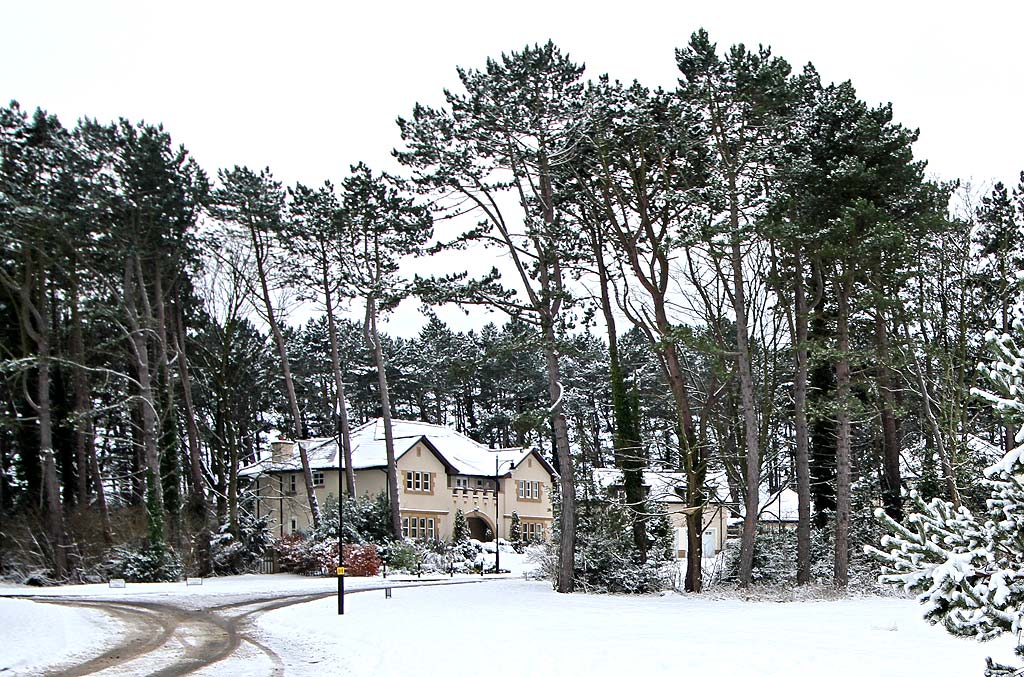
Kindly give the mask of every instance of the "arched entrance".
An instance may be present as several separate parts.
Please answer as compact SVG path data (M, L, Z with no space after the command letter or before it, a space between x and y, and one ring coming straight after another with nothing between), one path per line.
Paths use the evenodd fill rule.
M492 526L486 518L478 514L471 513L466 516L471 538L482 542L491 541L494 539Z

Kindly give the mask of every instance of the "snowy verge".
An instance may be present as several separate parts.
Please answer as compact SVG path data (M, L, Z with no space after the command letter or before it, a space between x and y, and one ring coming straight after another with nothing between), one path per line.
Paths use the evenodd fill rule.
M938 677L981 675L986 655L1009 659L1013 642L998 640L984 644L950 636L922 620L920 607L910 599L866 598L782 604L708 599L685 595L639 596L556 594L547 583L509 580L481 584L394 590L390 599L379 591L356 594L346 598L346 614L339 618L334 600L327 599L275 610L256 619L259 640L281 655L288 675L363 675L448 674L461 665L499 677L524 674L524 660L532 675L607 674L752 676L765 677L861 677L865 675L926 675Z
M3 640L0 644L0 675L40 675L46 666L65 664L75 659L96 656L114 645L123 627L120 622L99 611L14 599L0 599L0 626L3 630Z

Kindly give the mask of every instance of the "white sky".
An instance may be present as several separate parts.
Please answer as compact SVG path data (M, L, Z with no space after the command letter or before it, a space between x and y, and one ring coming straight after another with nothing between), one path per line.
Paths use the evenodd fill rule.
M390 151L399 141L395 117L409 114L415 102L440 104L444 87L458 87L455 66L479 67L487 57L551 38L594 76L607 72L616 78L672 88L677 77L673 49L686 43L692 31L704 26L721 48L739 42L769 45L797 69L812 60L826 81L850 79L868 103L893 102L897 120L922 131L916 150L938 177L1012 181L1024 167L1024 86L1024 68L1019 41L1024 32L1024 4L1017 2L911 2L902 0L847 2L742 2L621 0L615 3L520 0L502 3L461 0L405 2L146 2L7 0L2 5L0 100L47 108L69 126L83 114L105 121L121 116L163 123L177 142L184 144L211 175L229 165L269 166L285 183L339 181L352 163L362 160L377 168L393 168Z

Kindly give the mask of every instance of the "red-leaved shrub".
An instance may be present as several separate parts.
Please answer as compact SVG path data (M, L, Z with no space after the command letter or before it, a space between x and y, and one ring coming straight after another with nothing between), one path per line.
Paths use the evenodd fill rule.
M279 564L282 571L297 573L307 575L323 575L334 576L338 564L337 541L328 541L312 542L299 535L290 535L277 540L274 545L279 557ZM372 545L348 544L344 545L346 576L374 576L379 572L382 563L376 547Z
M382 563L376 547L371 544L362 545L354 544L344 544L344 555L346 575L353 576L374 576L378 574Z

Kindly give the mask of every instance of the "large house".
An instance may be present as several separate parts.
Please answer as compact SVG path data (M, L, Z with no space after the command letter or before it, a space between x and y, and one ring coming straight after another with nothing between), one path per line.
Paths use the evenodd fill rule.
M527 448L491 449L448 427L414 421L392 420L393 444L397 463L402 534L411 538L451 538L455 512L461 509L466 516L473 537L482 540L508 536L513 512L520 518L523 537L533 540L550 539L552 522L551 487L557 473L537 451ZM302 440L280 440L272 442L270 455L239 473L255 482L258 515L268 517L273 530L280 536L310 529L311 518L299 454L299 445L306 451L317 498L322 506L327 497L340 495L343 461L336 437ZM386 491L387 464L383 420L375 419L351 430L352 464L357 495L373 495Z
M689 511L686 496L686 473L647 470L643 474L643 486L646 498L666 513L673 527L675 552L678 558L686 558L687 532L686 516ZM721 552L728 537L728 524L731 513L726 501L713 494L704 508L702 522L702 557L711 557ZM614 468L600 468L593 471L595 484L612 498L625 499L625 491L622 471Z

